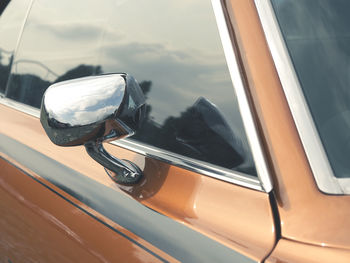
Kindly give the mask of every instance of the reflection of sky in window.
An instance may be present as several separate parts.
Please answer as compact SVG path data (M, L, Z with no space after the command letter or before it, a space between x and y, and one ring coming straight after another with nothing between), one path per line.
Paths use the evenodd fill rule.
M17 42L18 34L23 23L24 18L28 7L30 3L30 0L12 0L6 8L6 9L0 17L0 53L2 50L9 51L13 51Z
M239 114L237 103L225 60L219 36L215 19L210 1L196 0L167 1L161 0L149 1L145 0L123 1L110 0L101 5L99 1L70 1L66 0L58 1L36 0L29 17L18 53L18 58L39 61L55 73L61 75L81 64L92 65L101 65L103 72L125 72L134 76L139 82L146 81L152 81L152 86L146 102L152 106L151 117L156 123L161 124L170 116L178 116L189 107L193 105L200 96L204 97L216 105L238 138L245 138L243 127ZM16 72L35 74L44 79L49 77L33 68ZM245 139L241 142L248 152L248 146ZM49 81L55 80L52 76Z

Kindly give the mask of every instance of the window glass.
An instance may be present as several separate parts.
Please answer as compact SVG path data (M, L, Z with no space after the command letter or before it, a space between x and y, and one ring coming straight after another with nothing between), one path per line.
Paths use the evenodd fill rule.
M310 110L336 177L350 177L350 163L348 159L350 152L350 74L350 1L346 0L272 0L273 6L297 74Z
M5 91L13 59L14 50L16 46L17 42L27 10L30 1L12 0L13 1L3 0L0 3L0 93L5 93Z
M39 108L42 95L46 88L54 82L85 76L104 73L126 72L137 79L147 98L147 119L139 131L131 139L192 158L237 171L256 176L255 168L241 119L236 98L226 63L210 1L196 0L165 1L161 0L106 0L102 6L99 1L58 1L36 0L29 16L16 57L16 67L13 68L8 97Z

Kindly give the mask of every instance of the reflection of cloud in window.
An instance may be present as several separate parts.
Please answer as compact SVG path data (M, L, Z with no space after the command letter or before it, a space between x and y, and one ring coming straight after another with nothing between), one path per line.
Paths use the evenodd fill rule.
M100 38L102 34L112 34L113 39L116 40L121 36L115 31L116 30L105 32L109 28L105 26L105 20L98 19L98 20L81 21L61 22L61 21L49 24L45 23L45 24L38 20L35 25L39 31L46 31L47 33L52 35L60 41L64 40L65 41L73 41L71 42L77 41L96 40L96 38Z
M163 124L164 120L170 116L178 116L199 97L203 96L216 104L235 133L244 134L243 127L239 114L238 108L219 37L215 20L210 1L194 0L183 0L167 2L156 0L151 4L146 0L121 1L109 0L103 5L95 1L72 1L64 0L58 1L36 0L28 19L28 23L24 32L18 54L18 59L30 59L39 61L58 74L62 75L80 65L101 66L103 72L126 72L135 77L139 82L146 81L152 81L152 88L149 93L147 102L152 108L150 114L156 124ZM154 6L159 7L155 11Z
M138 80L151 79L155 85L152 89L149 98L149 102L155 107L153 113L158 122L162 122L165 117L164 111L170 115L179 114L179 112L175 113L169 107L168 98L178 98L178 108L184 109L193 102L193 97L198 97L198 95L206 95L210 94L210 97L215 97L215 101L219 104L222 100L222 93L216 92L222 88L231 90L232 85L228 76L226 66L223 62L223 57L217 56L214 58L198 50L194 51L182 50L170 50L160 44L124 43L126 44L112 45L102 48L103 55L100 57L105 71L112 72L117 69L121 69L135 76ZM161 116L157 116L157 107L162 109ZM229 95L233 98L233 92Z

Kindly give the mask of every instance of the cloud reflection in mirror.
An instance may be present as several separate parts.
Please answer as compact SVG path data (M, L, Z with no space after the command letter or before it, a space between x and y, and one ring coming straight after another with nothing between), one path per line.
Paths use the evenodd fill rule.
M72 126L80 125L87 125L107 118L115 113L121 103L124 96L125 86L125 82L124 78L118 75L105 75L101 77L86 78L84 81L80 79L77 81L61 82L52 86L46 91L45 98L45 104L51 107L46 109L50 118L53 118L62 123L68 124Z

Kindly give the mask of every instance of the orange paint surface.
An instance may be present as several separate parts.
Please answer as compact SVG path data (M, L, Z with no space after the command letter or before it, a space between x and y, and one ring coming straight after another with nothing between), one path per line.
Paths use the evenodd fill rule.
M281 222L282 237L301 242L340 248L350 249L350 196L335 196L323 194L318 190L285 97L271 56L267 45L254 2L253 0L231 0L226 2L231 20L237 37L237 41L241 55L241 61L244 66L251 94L251 98L255 108L263 136L273 172L274 185Z
M263 259L272 248L275 241L272 212L267 194L218 180L157 161L110 144L105 146L108 151L119 158L131 160L144 170L145 178L139 185L120 190L118 185L108 177L102 167L90 158L83 147L59 147L52 144L45 134L38 119L5 106L0 106L0 117L4 125L0 126L0 132L15 139L39 152L44 154L106 186L118 191L122 191L147 206L182 223L191 228L202 233L239 252L257 260ZM97 217L102 217L97 212L91 211ZM140 243L150 246L147 242L141 240Z

